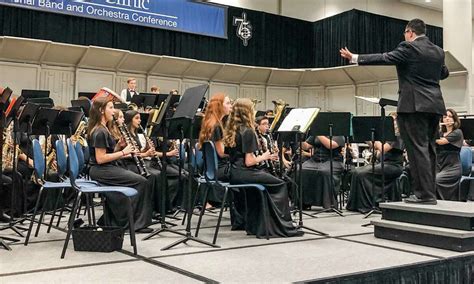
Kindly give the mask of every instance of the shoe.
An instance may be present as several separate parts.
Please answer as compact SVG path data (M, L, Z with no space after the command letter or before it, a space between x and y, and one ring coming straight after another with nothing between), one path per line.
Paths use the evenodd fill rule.
M0 216L0 223L9 223L11 219L10 216L5 213L1 213Z
M153 229L151 228L141 228L134 231L137 233L139 233L148 234L153 232Z
M83 224L84 224L83 218L82 220L81 218L79 219L74 220L73 224L73 228L78 228Z
M421 199L415 196L416 195L412 195L409 197L402 200L406 203L411 203L427 205L435 205L437 204L437 200L435 199Z

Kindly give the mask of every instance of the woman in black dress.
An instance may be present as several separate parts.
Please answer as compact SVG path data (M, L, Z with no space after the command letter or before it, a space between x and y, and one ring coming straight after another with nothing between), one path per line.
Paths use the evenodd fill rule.
M352 171L352 175L350 187L350 192L348 202L346 209L352 211L358 211L362 213L366 213L377 207L382 195L382 171L380 162L376 162L373 173L371 164L362 167L356 168ZM386 142L383 147L384 155L384 178L385 186L383 191L387 198L393 201L400 201L400 194L397 190L396 185L397 178L402 174L403 168L403 152L404 146L399 134L398 127L396 121L396 114L391 114L394 119L394 123L395 133L397 140L395 141ZM376 141L374 147L378 161L380 161L382 148L382 142ZM376 203L374 205L374 193Z
M262 184L267 189L264 193L265 202L267 203L268 212L263 212L269 218L269 235L273 237L287 237L300 235L304 232L299 231L293 226L289 206L289 202L287 188L285 182L263 170L257 168L256 165L266 160L274 160L278 159L278 154L271 154L267 151L258 157L254 154L258 148L256 134L254 128L254 112L253 105L250 99L243 99L241 98L236 100L233 106L233 110L227 122L224 140L225 146L229 148L229 153L231 165L230 176L230 184L242 184L251 183ZM244 216L246 216L244 226L248 234L253 234L259 237L265 237L265 228L264 221L262 217L262 210L260 196L254 188L250 190L242 190L238 193L234 194L234 201L235 209ZM246 206L248 211L243 210ZM235 230L235 223L233 227Z
M152 188L148 183L147 179L131 171L125 169L117 165L117 161L130 155L133 151L132 145L119 145L124 143L122 139L117 145L108 128L106 127L107 123L113 119L114 110L114 106L112 101L105 98L98 98L94 101L90 112L90 116L88 128L88 142L90 149L90 178L103 184L113 186L122 186L133 187L139 192L132 200L132 205L134 210L135 226L135 231L146 233L151 232L152 228L145 228L151 224L152 210L151 200ZM121 194L117 193L105 193L106 199L103 220L105 225L112 226L128 226L128 217L125 197Z
M146 168L150 176L147 177L149 185L151 185L153 189L153 207L155 212L160 212L161 200L161 194L160 190L161 180L161 173L156 163L152 163L151 157L157 157L157 153L153 144L148 145L149 141L148 142L142 134L138 135L138 129L140 128L141 120L140 112L133 110L128 110L124 116L124 122L132 138L135 142L137 146ZM125 166L127 169L139 174L139 170L135 162L132 158L123 159Z
M441 125L442 137L436 140L437 148L437 167L436 182L437 198L444 200L459 200L458 192L460 180L462 175L462 171L460 157L460 151L464 141L463 134L460 128L460 121L456 112L452 109L447 109L446 115L443 116Z
M331 145L329 137L323 136L310 136L303 144L303 149L306 150L312 149L313 153L312 157L303 163L302 168L302 178L303 202L306 208L310 208L311 205L327 208L336 207L337 202L336 197L340 183L340 178L343 171L343 158L341 154L341 150L344 145L344 137L340 136L334 136ZM330 170L330 151L332 151L333 169L333 176L331 177ZM333 185L331 182L331 178L333 179ZM332 150L329 149L332 145Z
M229 181L229 167L228 154L225 153L225 148L223 140L224 136L224 130L222 121L225 116L231 114L232 106L228 97L221 93L220 93L213 96L210 100L206 108L202 122L199 137L199 147L202 147L202 144L207 141L213 141L216 148L218 160L218 169L217 176L218 180L225 182ZM214 188L208 192L208 199L215 207L219 206L223 196L223 191ZM206 208L213 207L209 204L206 204Z

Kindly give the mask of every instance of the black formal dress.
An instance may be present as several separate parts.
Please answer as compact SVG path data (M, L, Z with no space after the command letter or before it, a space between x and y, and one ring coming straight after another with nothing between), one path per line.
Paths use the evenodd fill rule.
M104 126L99 126L93 131L88 140L88 144L90 148L90 178L105 185L134 187L139 193L132 198L132 206L134 211L135 229L140 229L146 227L151 224L152 214L152 196L153 186L148 183L147 179L131 171L119 166L116 161L102 164L97 163L95 155L95 148L102 148L106 149L106 153L113 153L116 144L109 131ZM116 193L105 193L106 199L104 213L104 224L108 226L128 226L128 218L126 200L122 194Z
M446 111L440 88L439 81L448 77L449 72L444 63L444 51L429 40L427 36L421 35L411 42L405 41L400 43L393 51L381 54L358 55L358 65L396 65L399 83L398 118L398 124L401 136L406 146L408 156L411 166L411 187L414 193L419 199L426 200L435 199L436 149L435 141L438 135L439 119Z
M358 211L362 213L366 213L376 207L380 201L382 196L382 175L381 164L379 161L374 167L374 174L372 171L372 164L353 169L352 172L351 185L349 197L346 209L352 211ZM400 201L400 194L397 189L397 179L402 174L403 168L403 150L404 146L400 138L395 142L386 142L392 147L388 152L384 153L384 157L385 189L384 187L385 199L393 201ZM376 204L374 204L374 193L375 195L375 200Z
M248 234L256 235L259 239L265 237L265 224L262 214L266 214L269 219L269 233L270 237L289 237L303 234L293 226L289 206L289 202L287 189L284 181L266 172L255 167L247 167L245 164L245 154L250 153L254 153L257 149L257 144L256 135L253 129L242 127L236 135L236 146L229 149L231 166L230 173L230 184L240 184L253 183L262 184L266 189L264 196L268 211L263 213L260 196L256 189L240 190L234 193L232 212L244 218L235 220L235 215L232 215L233 229L245 228ZM244 221L244 224L237 223Z
M445 137L449 142L448 144L437 146L437 165L436 184L436 188L438 199L447 200L459 200L458 192L459 190L459 185L462 174L462 170L460 158L460 151L463 144L463 132L459 129L454 130Z
M344 137L340 136L333 137L333 142L338 144L340 146L332 150L333 164L333 176L330 175L330 150L323 145L319 140L318 137L311 136L305 141L313 146L313 157L304 162L302 166L302 176L303 204L308 205L321 206L325 208L335 207L337 203L336 195L339 190L340 182L340 178L343 171L343 158L341 154L341 150L344 145ZM331 183L331 177L334 182L334 188Z

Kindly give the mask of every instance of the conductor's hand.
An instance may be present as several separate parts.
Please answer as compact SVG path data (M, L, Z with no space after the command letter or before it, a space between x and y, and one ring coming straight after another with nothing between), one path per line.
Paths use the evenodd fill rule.
M347 48L348 47L343 47L345 48L340 49L340 53L341 57L342 57L346 59L351 60L353 55Z

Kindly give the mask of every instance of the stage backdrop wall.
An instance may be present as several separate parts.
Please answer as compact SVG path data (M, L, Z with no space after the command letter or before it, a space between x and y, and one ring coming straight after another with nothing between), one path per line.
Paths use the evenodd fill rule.
M340 57L338 51L340 47L347 46L360 53L389 51L394 48L403 39L402 35L406 21L355 10L348 11L313 23L282 16L233 7L228 8L228 40L184 33L84 18L29 10L4 6L0 6L0 35L49 40L80 45L93 45L128 50L136 52L181 57L207 61L279 68L305 68L332 67L347 64ZM236 36L236 28L233 24L233 17L241 17L244 10L253 28L252 36L247 47L242 45L242 41ZM442 28L429 26L428 35L432 41L442 47Z

